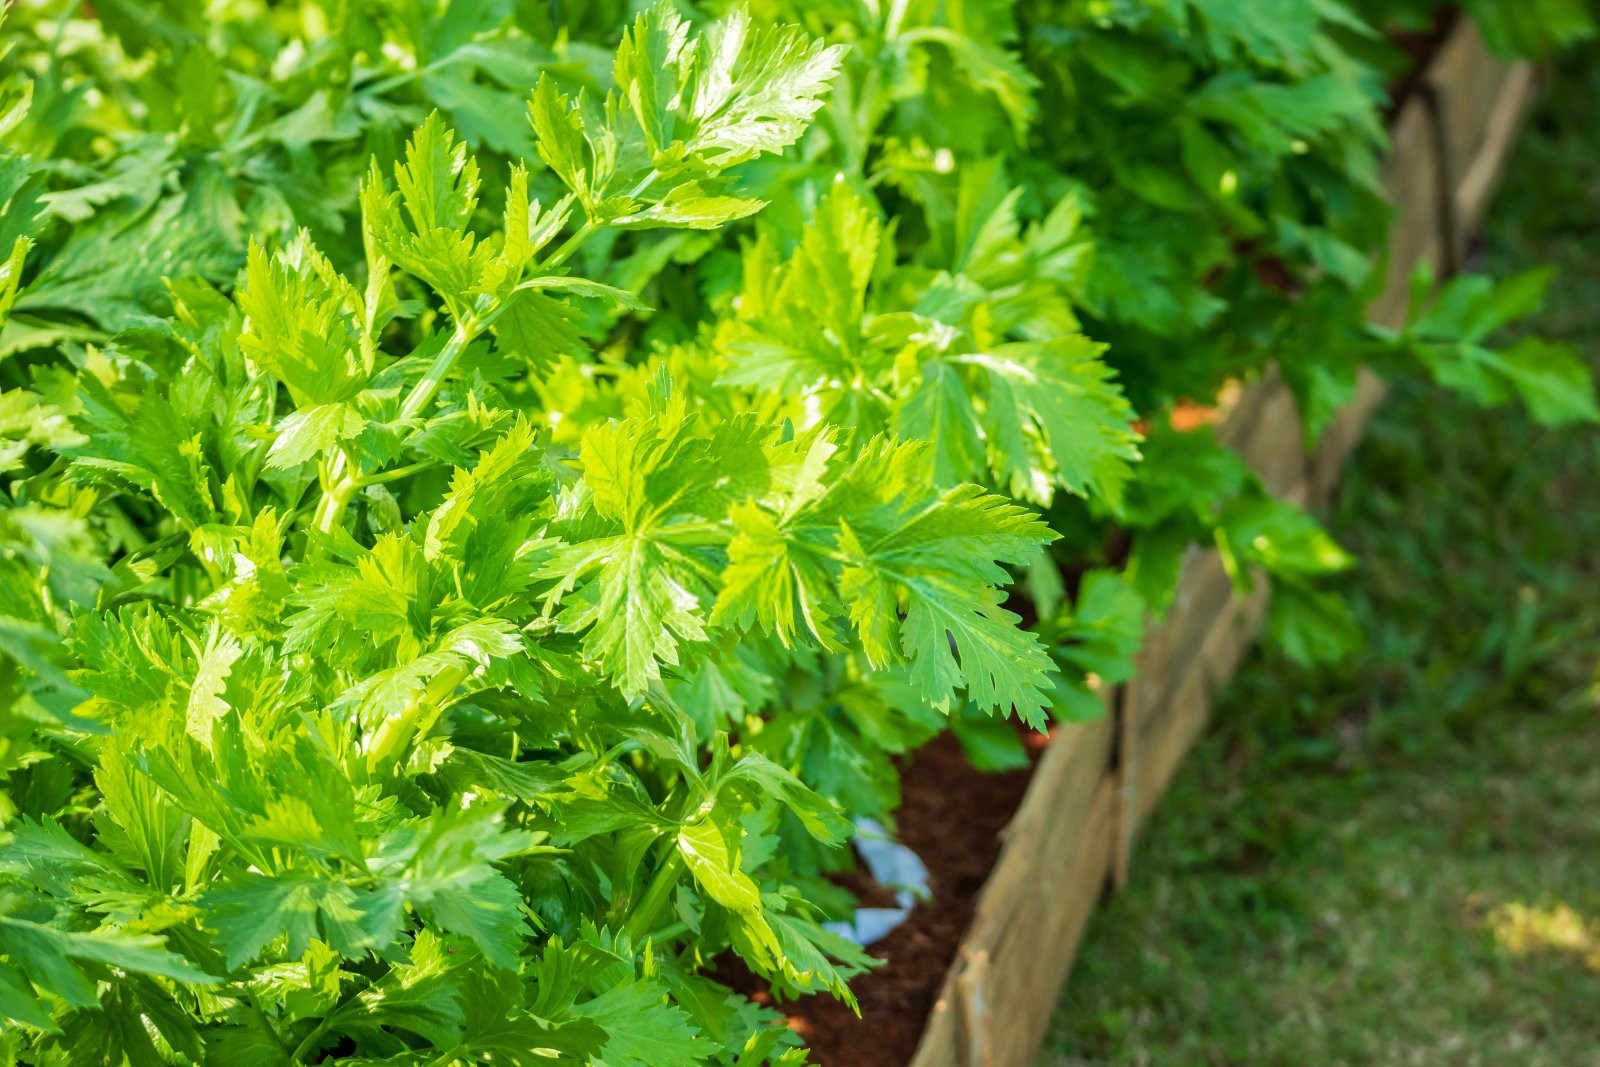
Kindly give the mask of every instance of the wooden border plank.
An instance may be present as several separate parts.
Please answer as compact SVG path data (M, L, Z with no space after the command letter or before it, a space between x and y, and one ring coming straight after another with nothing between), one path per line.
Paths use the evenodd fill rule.
M1247 596L1236 595L1216 551L1195 549L1187 556L1167 619L1149 628L1135 678L1104 698L1115 712L1098 721L1060 726L1004 836L1001 854L977 902L976 914L939 994L910 1067L1025 1067L1033 1062L1089 915L1108 883L1127 880L1132 840L1207 723L1211 694L1230 677L1252 642L1268 604L1269 586L1258 579ZM1474 27L1464 23L1428 72L1434 105L1413 101L1396 119L1384 182L1399 210L1392 232L1385 290L1368 312L1375 322L1395 326L1404 321L1410 270L1423 257L1439 263L1446 249L1461 251L1461 234L1479 220L1535 86L1532 67L1500 65L1485 51ZM1323 499L1384 393L1381 381L1363 370L1352 398L1307 457L1291 392L1275 373L1224 398L1219 437L1236 447L1274 492L1303 502Z
M1447 188L1456 189L1475 161L1480 158L1487 141L1495 136L1490 118L1505 100L1509 81L1521 77L1525 66L1505 64L1490 52L1475 24L1465 21L1436 54L1422 83L1436 101ZM1457 219L1461 229L1468 229L1468 220Z
M1452 244L1456 263L1464 258L1470 236L1475 232L1537 86L1536 68L1525 60L1503 68L1484 47L1474 26L1462 30L1466 40L1444 52L1445 63L1431 68L1430 83L1435 90L1440 118L1454 129L1443 139L1452 157L1446 169L1455 206L1450 216L1457 229L1423 242L1415 235L1408 240L1419 246L1419 257L1439 261L1443 242ZM1337 484L1339 473L1385 393L1384 384L1365 368L1359 375L1355 394L1325 430L1310 463L1309 494L1311 502L1325 506ZM1392 268L1387 288L1368 314L1373 322L1396 329L1404 324L1409 300L1408 287ZM1493 84L1498 94L1485 105L1481 87ZM1482 135L1469 137L1467 119L1477 123ZM1473 145L1470 154L1463 150L1464 141Z
M1463 231L1455 237L1463 254L1471 234L1475 233L1525 116L1535 97L1538 81L1536 68L1529 62L1519 62L1513 66L1503 81L1501 94L1484 119L1484 136L1474 156L1461 168L1454 187L1456 215Z
M1113 719L1108 715L1090 722L1061 725L1042 758L1020 808L1005 831L1001 854L979 898L974 919L932 1009L911 1067L993 1067L1027 1062L1042 1040L1056 993L1071 963L1082 929L1100 895L1110 863L1114 785L1106 770L1110 756Z

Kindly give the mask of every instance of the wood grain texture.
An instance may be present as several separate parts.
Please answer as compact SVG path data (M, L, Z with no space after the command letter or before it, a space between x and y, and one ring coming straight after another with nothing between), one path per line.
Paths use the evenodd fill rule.
M1528 70L1526 64L1509 65L1497 59L1488 49L1476 26L1466 21L1454 32L1432 61L1423 84L1436 98L1447 188L1455 189L1482 154L1486 142L1493 137L1491 117L1505 102L1507 83ZM1458 218L1463 235L1469 228L1467 222Z
M1082 928L1100 895L1110 863L1114 783L1106 770L1111 750L1112 718L1108 716L1087 723L1063 725L1042 758L1030 788L1006 833L1000 857L978 901L975 917L934 1005L912 1067L999 1067L1030 1062L1042 1039L1057 991L1070 965Z
M1537 88L1537 69L1529 62L1501 65L1483 45L1474 26L1467 24L1442 52L1428 79L1436 95L1438 116L1448 131L1442 140L1451 156L1445 169L1455 209L1449 215L1457 229L1444 233L1429 225L1418 210L1401 210L1391 234L1395 252L1386 289L1369 310L1369 320L1394 329L1404 325L1409 301L1408 273L1417 262L1439 263L1446 245L1454 248L1457 261L1464 257ZM1308 497L1312 505L1325 506L1336 487L1340 470L1385 394L1382 381L1363 368L1353 398L1338 413L1323 434L1309 462ZM1397 132L1395 160L1386 171L1385 179L1392 190L1409 187L1422 165L1407 158ZM1404 273L1399 268L1400 247L1415 250ZM1416 146L1423 135L1413 131L1405 143ZM1484 86L1494 86L1494 96L1488 96ZM1401 177L1408 170L1414 178Z
M1538 80L1536 68L1529 62L1520 62L1511 67L1501 84L1501 91L1493 106L1484 114L1484 135L1474 155L1464 163L1455 180L1456 217L1462 228L1455 238L1463 250L1479 224L1526 113L1535 98Z

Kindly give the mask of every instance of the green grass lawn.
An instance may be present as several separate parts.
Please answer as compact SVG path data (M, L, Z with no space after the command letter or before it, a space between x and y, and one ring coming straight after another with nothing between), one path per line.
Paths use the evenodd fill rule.
M1347 586L1368 641L1366 651L1338 669L1308 673L1269 653L1257 653L1222 699L1211 735L1190 757L1136 849L1132 886L1096 914L1062 998L1043 1062L1050 1064L1369 1064L1600 1065L1600 697L1595 684L1600 635L1600 431L1540 429L1513 412L1482 413L1438 390L1405 386L1385 404L1350 468L1330 524L1362 564ZM1600 123L1600 49L1565 61L1512 158L1474 266L1498 274L1550 262L1561 271L1537 330L1573 342L1600 365Z

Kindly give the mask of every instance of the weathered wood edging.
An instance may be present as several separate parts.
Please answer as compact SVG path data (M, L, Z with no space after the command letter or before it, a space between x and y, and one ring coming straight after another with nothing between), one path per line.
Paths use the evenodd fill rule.
M976 904L973 920L944 981L910 1067L1031 1067L1088 918L1106 886L1127 882L1134 839L1207 721L1211 696L1235 669L1254 637L1268 603L1266 582L1247 596L1236 595L1216 551L1195 549L1185 563L1176 598L1166 617L1147 631L1135 679L1105 694L1110 714L1095 721L1062 726L1039 763L1026 795L1005 832L1001 853ZM1430 63L1422 88L1403 107L1391 129L1392 150L1382 178L1398 213L1392 226L1386 286L1369 311L1371 321L1393 327L1404 323L1413 266L1426 259L1442 274L1461 262L1535 87L1535 70L1526 61L1508 65L1489 54L1471 20L1463 19ZM1356 393L1307 455L1293 398L1274 374L1241 391L1218 426L1219 437L1239 451L1275 493L1311 506L1325 502L1384 390L1380 380L1363 371Z

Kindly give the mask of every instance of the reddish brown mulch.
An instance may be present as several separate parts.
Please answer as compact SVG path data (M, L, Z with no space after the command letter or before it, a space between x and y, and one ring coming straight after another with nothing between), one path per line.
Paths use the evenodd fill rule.
M1000 835L1025 793L1032 770L983 775L971 767L954 737L945 733L918 751L902 764L904 804L897 815L897 838L917 853L929 869L933 900L919 903L910 919L871 949L885 964L852 982L863 1013L858 1020L846 1006L821 995L787 1005L791 1026L805 1039L819 1067L898 1067L911 1059L938 989L972 918L975 901L999 853ZM1045 736L1028 732L1023 739L1035 761L1043 750Z

